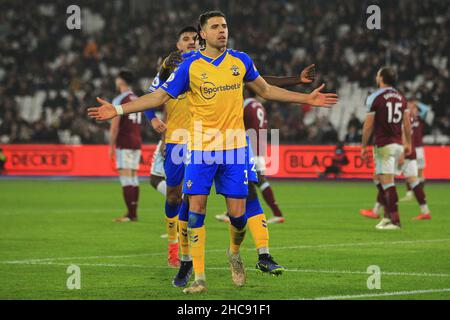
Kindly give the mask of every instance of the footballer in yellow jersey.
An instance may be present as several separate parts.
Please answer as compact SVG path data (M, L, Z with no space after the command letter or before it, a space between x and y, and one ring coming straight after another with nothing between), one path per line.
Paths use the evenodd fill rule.
M187 244L187 236L183 240L183 233L178 234L178 229L187 229L187 214L179 220L179 213L182 202L181 184L184 176L184 159L186 151L187 136L186 133L188 129L190 121L190 113L187 103L186 95L181 95L174 99L169 100L164 106L166 117L167 128L164 134L165 153L160 147L161 143L158 145L152 166L152 176L155 171L160 172L164 172L167 187L166 194L165 211L166 229L168 237L168 264L172 267L180 267L179 248L179 241L181 244L182 258L181 264L192 264L192 260L189 254ZM198 46L197 35L197 28L190 26L181 29L178 34L177 49L183 52L182 58L188 58ZM160 72L154 79L148 91L153 92L159 88L164 82L160 77ZM145 115L150 121L156 117L155 113L151 109L145 111ZM183 285L178 283L178 279L175 276L174 281L174 285ZM162 162L164 168L154 169L155 166L161 165Z
M245 269L239 253L240 246L245 236L247 221L245 214L245 199L248 192L246 175L248 174L245 162L245 132L243 120L242 91L244 82L257 94L268 100L296 103L306 103L314 106L329 107L338 102L337 94L321 93L324 84L307 95L283 89L269 84L261 77L247 54L227 49L228 28L224 14L217 11L203 13L199 18L200 36L205 42L204 50L183 61L162 87L150 94L145 95L134 101L123 105L114 105L100 98L97 99L101 106L88 108L88 116L98 120L106 120L121 114L135 112L157 107L182 94L187 93L192 116L190 133L204 133L199 137L192 137L185 173L183 191L189 195L189 219L188 226L190 251L193 261L195 280L190 286L182 291L186 293L200 293L206 291L206 283L204 261L205 254L206 232L204 222L208 195L213 182L216 186L216 191L226 197L227 211L230 217L230 241L228 255L233 283L237 286L245 285Z

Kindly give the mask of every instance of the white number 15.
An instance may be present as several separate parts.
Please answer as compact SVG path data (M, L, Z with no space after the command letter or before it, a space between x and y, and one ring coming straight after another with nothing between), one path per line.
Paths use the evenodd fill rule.
M395 103L395 105L393 109L392 102L388 102L387 101L386 106L388 109L388 123L398 123L401 121L402 117L401 109L402 105L402 103L400 102Z

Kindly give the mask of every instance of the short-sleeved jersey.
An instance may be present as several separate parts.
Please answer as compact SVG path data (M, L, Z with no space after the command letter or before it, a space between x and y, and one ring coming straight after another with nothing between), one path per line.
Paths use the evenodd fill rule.
M381 147L393 143L402 144L402 121L405 112L409 114L405 97L399 92L393 88L389 87L379 89L368 97L366 103L368 109L368 113L371 113L375 115L374 124L374 137L376 147Z
M141 137L141 121L142 115L141 111L136 113L132 113L125 115L120 116L119 129L118 135L116 143L116 147L120 149L141 149L142 138ZM125 104L138 98L132 91L128 91L121 94L114 99L113 102L114 105L121 104Z
M188 133L191 117L188 105L186 94L182 94L175 99L171 99L165 104L166 116L166 122L167 128L165 134L165 143L183 144L187 143ZM160 80L159 72L154 79L151 85L148 89L149 92L153 92L163 85L164 82ZM195 50L182 55L183 59L186 59L195 54Z
M246 147L245 128L243 118L243 88L244 82L256 80L259 74L250 57L244 53L229 49L214 59L206 56L202 52L197 52L181 63L179 67L167 80L161 87L165 91L174 98L186 93L191 114L189 150L227 150Z
M250 130L252 133L248 135L251 137L251 143L252 149L257 156L264 156L266 151L266 141L260 140L259 130L268 128L268 124L267 115L266 111L264 107L260 102L253 98L248 98L244 100L244 123L246 131Z

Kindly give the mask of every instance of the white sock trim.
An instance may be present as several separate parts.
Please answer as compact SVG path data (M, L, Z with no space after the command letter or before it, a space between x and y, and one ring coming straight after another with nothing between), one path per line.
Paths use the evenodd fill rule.
M261 192L268 188L269 186L270 188L270 183L267 181L265 182L259 187L261 191Z
M165 180L163 180L159 182L156 188L158 192L159 192L163 195L166 196L167 190L167 185Z
M410 184L410 186L412 190L417 187L420 183L419 179L418 181L417 179L416 181Z
M391 184L383 184L382 186L383 190L386 190L391 187L395 187L395 184L393 183L389 183Z
M133 178L128 176L119 176L120 184L121 182L122 187L131 186L133 186Z
M269 248L265 247L257 249L258 254L269 254Z
M181 255L181 261L192 261L192 256L189 254L187 254L183 255L185 254Z
M379 210L383 208L383 205L381 203L377 202L376 202L374 206L373 211L376 215L377 214Z
M430 211L427 204L423 204L425 205L420 205L421 213L424 214L429 214Z

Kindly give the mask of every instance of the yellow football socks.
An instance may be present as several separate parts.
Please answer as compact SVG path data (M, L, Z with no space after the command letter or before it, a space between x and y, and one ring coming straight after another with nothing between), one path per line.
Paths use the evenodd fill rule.
M189 222L180 220L178 221L179 235L179 240L181 249L181 253L184 257L185 256L190 254L189 247L188 228L188 223Z
M269 234L265 214L262 213L254 216L248 219L248 227L250 231L256 247L256 249L269 248Z
M172 244L178 242L178 216L176 216L172 218L165 217L166 223L166 229L168 236L168 243Z
M205 251L206 233L206 229L204 225L200 227L194 228L188 228L189 240L189 251L192 257L193 261L193 267L195 275L195 280L205 280Z

